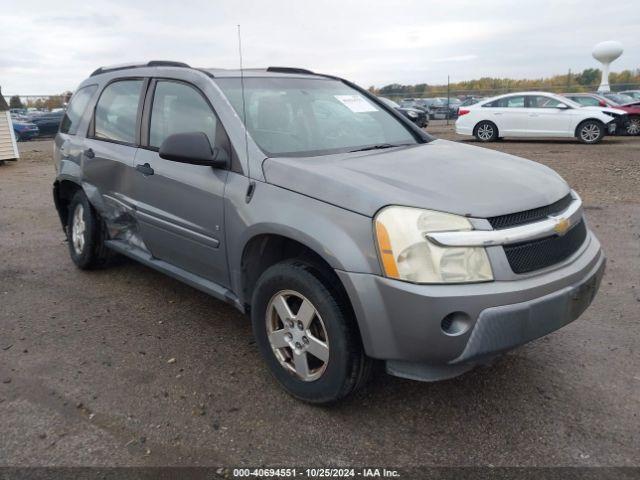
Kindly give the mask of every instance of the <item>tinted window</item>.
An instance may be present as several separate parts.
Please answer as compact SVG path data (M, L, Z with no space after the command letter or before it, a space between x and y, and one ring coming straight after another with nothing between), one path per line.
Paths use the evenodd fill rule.
M505 99L505 106L508 108L523 108L525 100L524 101L524 96L515 96L513 97L508 97Z
M79 122L91 98L97 89L97 85L91 85L78 90L74 95L73 95L66 111L60 127L60 133L76 134Z
M150 131L150 146L159 148L166 137L173 134L191 132L202 132L207 135L212 146L215 144L216 118L214 113L200 93L194 88L182 83L167 81L159 81L156 85L151 116Z
M524 96L510 96L512 97L507 97L499 99L493 101L483 105L483 107L488 107L511 108L524 108L525 104Z
M591 97L570 97L571 99L584 106L600 106L600 103L598 99Z
M95 134L96 138L128 143L136 143L136 124L138 105L143 84L143 80L123 80L108 85L103 91L96 107L95 120Z
M401 121L356 90L337 80L321 78L268 78L245 78L246 125L253 139L267 155L280 156L309 156L345 152L380 144L404 145L417 143L416 138ZM215 80L227 97L239 116L243 118L243 98L240 79L236 78L220 78Z
M550 97L540 95L528 96L528 108L558 108L559 105L563 105L564 103L560 101Z

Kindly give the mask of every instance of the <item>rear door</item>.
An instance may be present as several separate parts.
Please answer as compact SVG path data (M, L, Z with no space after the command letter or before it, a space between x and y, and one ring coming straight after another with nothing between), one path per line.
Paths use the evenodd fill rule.
M498 126L499 135L526 136L527 132L526 112L524 102L524 96L518 95L501 98L487 104L483 105L482 110L485 114L484 116L486 120L490 120Z
M123 220L132 214L133 164L140 134L138 126L142 108L143 96L148 80L137 78L128 78L114 81L108 84L102 91L94 109L93 117L82 153L84 182L97 191L104 205L103 213L109 222L118 219Z
M534 136L551 136L556 137L573 136L573 132L569 131L571 120L571 113L569 108L559 108L567 105L555 98L542 95L527 95L526 100L528 123L528 128Z
M223 199L228 170L174 162L160 158L158 151L165 138L172 134L190 132L205 132L212 146L219 146L229 151L228 138L211 105L199 89L193 85L182 81L170 79L156 79L150 86L143 117L143 145L135 154L135 177L134 184L136 217L144 243L154 257L223 286L229 286L224 239Z

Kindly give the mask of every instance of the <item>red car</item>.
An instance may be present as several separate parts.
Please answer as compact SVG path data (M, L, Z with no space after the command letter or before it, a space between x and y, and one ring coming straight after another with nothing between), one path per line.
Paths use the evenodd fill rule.
M612 95L613 99L598 94L588 93L568 93L562 95L584 106L597 106L615 108L626 112L628 116L628 121L624 126L624 130L627 135L640 135L640 105L637 101L630 104L620 104L614 100L616 97Z

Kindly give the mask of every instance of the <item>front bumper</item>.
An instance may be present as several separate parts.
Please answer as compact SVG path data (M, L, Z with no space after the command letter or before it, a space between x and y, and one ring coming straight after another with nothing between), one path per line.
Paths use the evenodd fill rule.
M559 268L536 275L509 280L475 284L445 285L418 285L373 275L337 271L352 302L367 354L372 357L387 360L394 368L389 369L391 373L412 378L421 377L415 373L403 375L402 371L418 366L449 367L459 373L496 355L554 331L576 319L590 304L597 290L604 271L605 259L599 243L593 234L589 233L588 244L575 258L571 258ZM463 327L457 331L445 331L443 320L452 316L463 319ZM435 376L441 378L451 376L444 372Z

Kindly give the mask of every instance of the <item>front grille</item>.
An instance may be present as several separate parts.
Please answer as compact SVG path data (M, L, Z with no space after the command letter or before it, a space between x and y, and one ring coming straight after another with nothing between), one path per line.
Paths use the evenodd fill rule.
M537 240L504 246L504 250L512 270L517 274L530 272L550 266L560 262L567 258L577 251L586 239L586 226L582 220L563 236L556 235Z
M536 222L545 219L548 215L556 214L566 209L573 201L571 194L569 194L559 200L547 206L537 208L516 213L487 218L494 229L502 229Z

